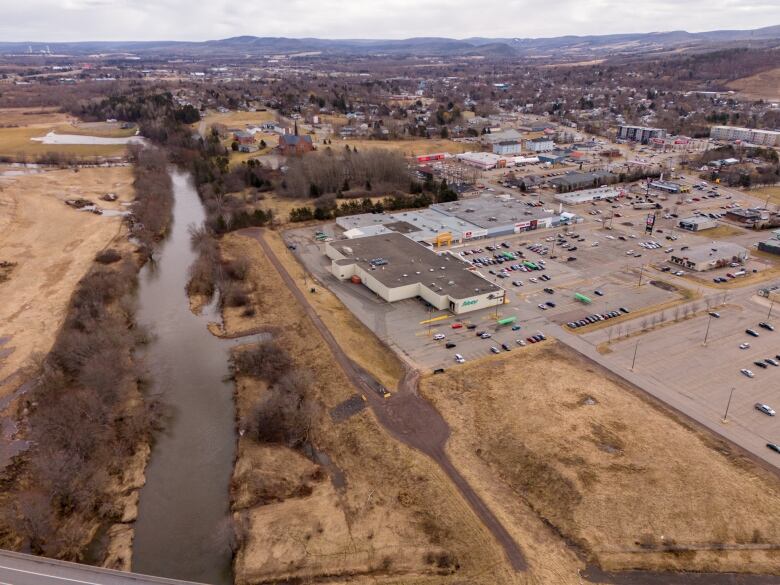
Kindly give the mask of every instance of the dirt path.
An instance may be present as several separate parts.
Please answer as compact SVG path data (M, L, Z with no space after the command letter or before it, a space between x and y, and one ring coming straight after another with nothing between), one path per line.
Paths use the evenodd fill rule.
M380 385L371 375L352 361L345 353L263 237L263 230L251 228L240 233L258 241L270 261L288 288L307 314L330 348L336 361L356 387L364 393L378 420L393 437L407 445L424 453L436 462L453 483L480 520L490 531L504 550L508 560L515 571L527 570L525 558L518 545L505 528L452 463L446 454L445 446L451 432L446 422L432 405L417 393L418 371L408 370L396 393L388 400L379 394Z

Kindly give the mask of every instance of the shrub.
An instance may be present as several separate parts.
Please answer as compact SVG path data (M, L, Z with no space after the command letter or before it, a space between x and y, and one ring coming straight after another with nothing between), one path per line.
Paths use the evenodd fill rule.
M121 254L117 251L113 249L107 249L98 253L95 258L95 261L104 264L111 264L117 262L122 258Z

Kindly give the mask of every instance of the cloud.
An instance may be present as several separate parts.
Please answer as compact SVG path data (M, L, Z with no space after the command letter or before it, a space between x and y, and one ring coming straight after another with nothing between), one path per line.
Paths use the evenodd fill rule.
M60 0L0 0L0 39L7 41L152 40L203 40L241 35L337 38L403 38L415 36L440 36L463 38L474 36L497 37L537 37L659 31L684 29L692 32L725 28L756 28L780 23L780 3L776 0L562 0L550 3L528 0L256 0L242 3L231 0Z

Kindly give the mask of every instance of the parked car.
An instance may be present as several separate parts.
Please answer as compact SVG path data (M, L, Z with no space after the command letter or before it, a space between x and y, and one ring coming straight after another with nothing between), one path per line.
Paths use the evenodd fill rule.
M453 323L451 326L452 329L459 329L463 327L463 324L459 323Z
M499 354L500 352L499 348L495 346L491 346L490 351L495 354Z
M720 318L721 315L717 312L713 311L708 312L709 315L716 318Z
M765 362L776 367L780 367L780 362L773 358L768 358L764 360Z
M753 362L755 365L763 369L765 369L768 367L767 364L762 361L757 360Z
M463 363L465 362L465 358L460 354L455 354L454 358L456 363Z
M769 416L775 416L776 412L768 405L764 403L756 403L754 406L756 410L757 410Z
M526 346L526 344L525 340L521 339L517 339L516 342L517 345L522 346Z
M501 346L505 351L511 351L511 349L506 343L502 343Z
M599 289L597 289L593 292L598 296L604 296L604 292Z
M746 328L745 333L753 337L759 337L759 335L755 330L751 329L747 329Z
M780 445L772 443L767 443L767 447L772 450L778 453L780 453Z
M759 326L765 329L770 331L774 331L774 326L766 322L761 322L760 321Z
M547 301L545 304L549 307L552 308L556 307L556 305L555 303L551 301Z
M744 368L740 370L741 373L749 378L753 378L754 377L754 373L751 370L745 369Z
M739 345L739 348L745 350L750 348L750 344L745 342Z
M433 335L433 339L437 341L439 340L443 340L445 337L445 335L441 333L440 333Z
M456 347L456 343L452 342L448 342L444 345L447 349L451 349Z
M479 336L483 339L487 339L492 337L492 335L491 334L487 332L484 332Z
M554 289L550 288L545 288L544 291L545 292L549 294L554 294Z
M542 310L547 310L547 305L541 303L536 306Z
M476 324L469 324L468 326L467 324L467 329L472 330L477 328Z

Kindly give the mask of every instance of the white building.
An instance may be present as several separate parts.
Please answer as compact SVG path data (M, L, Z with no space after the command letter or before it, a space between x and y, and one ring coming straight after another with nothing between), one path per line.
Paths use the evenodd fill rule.
M744 263L750 255L747 249L734 243L713 241L707 244L692 246L688 249L674 252L670 257L670 262L676 264L693 271L703 271L726 266L734 262Z
M733 141L737 140L763 146L780 146L780 131L763 130L729 126L713 126L710 131L710 138L716 140Z
M546 137L540 137L524 141L526 149L535 152L549 152L554 150L554 142L552 138Z
M504 159L500 156L494 153L478 152L469 152L456 155L456 158L465 164L476 167L483 170L488 170L505 165Z
M642 144L647 144L652 138L663 138L666 134L663 129L647 127L627 125L618 126L617 139L638 142Z
M349 240L326 242L325 253L331 260L331 272L340 280L351 280L356 284L363 284L385 301L392 302L419 297L438 309L460 314L505 303L505 290L486 280L477 272L469 269L469 265L450 253L437 253L398 233L391 233Z
M520 154L522 149L520 141L501 141L503 142L493 143L493 153L502 156L512 156Z
M617 199L625 195L625 190L613 187L600 187L598 188L581 190L564 193L558 193L553 196L555 200L566 205L572 205L607 199Z

